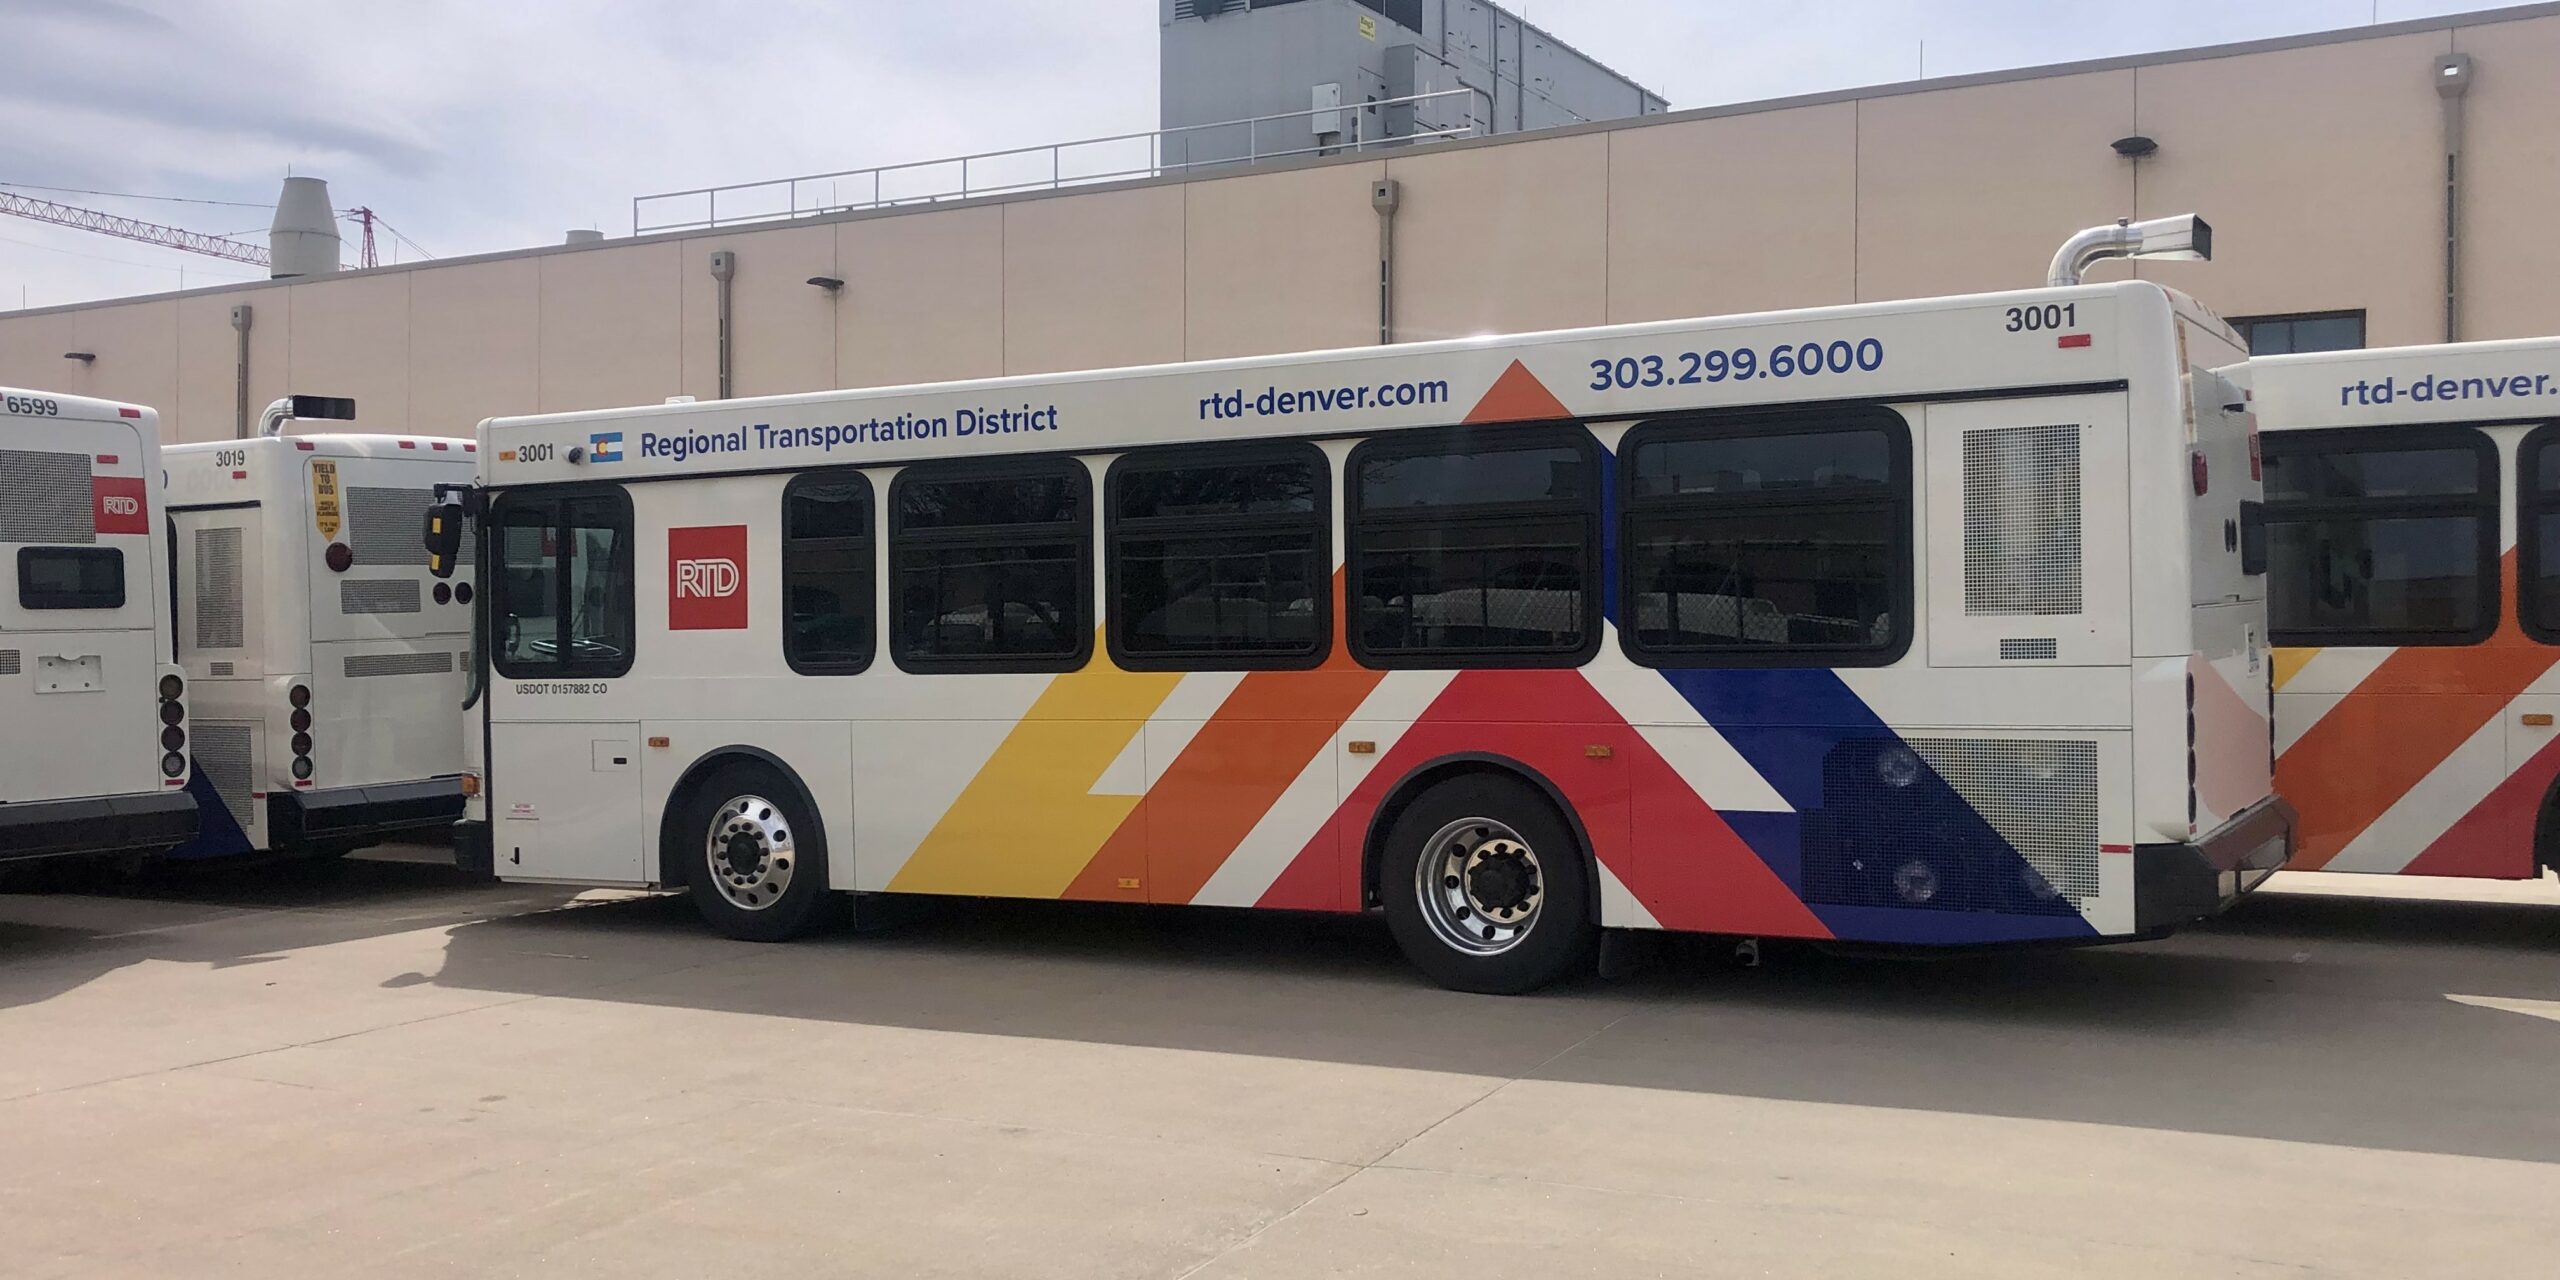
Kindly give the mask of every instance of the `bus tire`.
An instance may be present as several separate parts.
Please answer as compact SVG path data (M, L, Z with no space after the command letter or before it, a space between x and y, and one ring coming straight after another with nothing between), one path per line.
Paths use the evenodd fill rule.
M680 856L685 858L689 894L705 920L729 938L776 943L796 937L823 923L831 904L823 833L797 798L797 789L773 769L759 764L733 763L718 768L691 790L676 829Z
M1434 785L1405 808L1388 831L1381 861L1381 892L1391 929L1403 953L1431 979L1450 989L1489 994L1519 994L1534 990L1588 965L1597 937L1591 879L1580 843L1547 798L1521 782L1488 774L1468 774Z

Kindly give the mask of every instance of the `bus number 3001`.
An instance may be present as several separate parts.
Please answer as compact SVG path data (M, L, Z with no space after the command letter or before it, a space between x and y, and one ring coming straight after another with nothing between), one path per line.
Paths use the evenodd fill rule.
M2076 303L2064 303L2010 307L2006 309L2006 331L2011 333L2067 329L2077 327Z

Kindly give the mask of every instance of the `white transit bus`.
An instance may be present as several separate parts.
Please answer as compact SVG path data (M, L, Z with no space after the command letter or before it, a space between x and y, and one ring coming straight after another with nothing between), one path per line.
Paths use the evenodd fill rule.
M470 575L431 580L418 530L438 484L470 482L476 444L459 440L360 434L263 435L251 439L173 446L165 450L177 619L177 655L194 696L194 794L203 814L200 835L171 854L182 859L268 851L331 857L405 831L448 829L462 811L464 671L475 586ZM317 397L295 397L297 416L351 416L352 405Z
M2560 338L2252 358L2242 371L2265 435L2280 789L2301 811L2297 868L2411 875L2534 878L2560 863L2560 497Z
M773 940L805 930L846 890L1382 912L1417 966L1451 987L1519 992L1571 970L1604 927L1941 945L2141 938L2218 911L2286 858L2291 814L2272 794L2264 581L2240 529L2261 495L2241 393L2210 370L2243 357L2222 321L2156 284L2124 283L1159 367L503 419L481 424L481 487L438 519L476 514L483 599L482 777L456 841L461 862L511 880L684 888L718 929Z
M153 854L193 835L197 817L185 793L190 748L185 683L173 662L161 520L159 427L153 410L45 392L0 388L0 865L48 856Z

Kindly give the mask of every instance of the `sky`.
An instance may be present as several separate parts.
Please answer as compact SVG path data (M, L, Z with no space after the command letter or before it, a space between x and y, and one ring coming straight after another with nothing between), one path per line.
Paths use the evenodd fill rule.
M287 172L326 178L339 207L368 206L409 242L382 236L383 261L487 252L556 242L572 227L629 235L635 195L1144 131L1155 126L1158 0L336 0L0 0L0 183L24 194L263 243L269 211ZM1511 0L1541 27L1668 97L1674 110L1911 79L1941 76L2246 40L2497 7L2477 0L1826 0ZM259 279L260 268L11 217L0 217L0 311ZM129 194L237 204L126 199Z

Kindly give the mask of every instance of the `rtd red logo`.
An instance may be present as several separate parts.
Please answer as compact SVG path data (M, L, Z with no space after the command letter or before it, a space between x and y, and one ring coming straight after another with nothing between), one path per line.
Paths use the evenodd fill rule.
M668 538L669 629L674 630L744 629L748 626L747 555L747 528L741 525L669 529Z
M149 534L150 528L147 519L145 481L139 477L93 476L94 509L94 531L99 534Z

